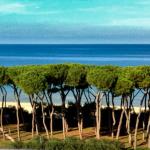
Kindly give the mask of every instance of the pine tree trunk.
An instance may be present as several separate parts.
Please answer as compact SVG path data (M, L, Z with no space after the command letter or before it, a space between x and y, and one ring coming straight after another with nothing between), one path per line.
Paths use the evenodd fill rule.
M34 133L35 121L35 103L33 103L32 110L32 138L34 138Z
M146 134L146 138L148 146L149 149L150 147L150 92L149 95L148 104L149 112L149 116L147 128Z
M77 109L77 113L78 123L79 135L80 139L82 139L82 135L81 122L80 109L80 104L78 104Z
M66 110L65 105L65 95L62 95L62 121L63 135L64 140L66 137L66 132L65 119L65 108Z
M16 111L17 125L17 137L19 142L21 140L20 135L20 125L19 112L19 102L20 104L19 95L16 87L14 85L14 94L16 101Z
M65 117L63 113L62 116L62 121L63 133L63 137L65 140L66 136L65 123Z
M148 125L147 128L147 140L148 148L150 148L150 125ZM148 124L150 121L150 108L149 111L149 121Z
M42 110L42 114L43 118L42 116L43 120L43 124L46 132L47 138L47 139L51 138L49 137L49 133L45 122L45 116L44 112L43 99L41 103Z
M137 117L135 129L134 140L134 149L136 149L137 143L137 134L139 122L140 117L141 113L140 111Z
M52 110L50 114L50 126L51 138L53 137L53 117L54 109L52 105Z
M129 138L128 143L129 141L129 145L132 145L132 137L130 125L131 119L131 111L129 109L128 117L129 121L128 119L128 126Z
M38 124L37 123L37 119L35 119L36 123L35 122L36 133L37 137L39 135ZM36 114L34 115L36 116ZM36 118L37 117L35 117L35 118Z
M77 115L78 125L79 135L80 139L82 139L82 135L83 125L82 114L81 101L84 90L85 89L73 89L72 92L76 101Z
M120 135L120 132L122 124L124 113L124 109L123 107L121 114L119 123L117 131L116 139L118 140Z
M99 92L96 97L96 114L95 112L96 116L96 138L99 139L100 139L100 135L101 123L101 104L103 96L103 95L104 94L100 95L100 92Z
M120 135L120 131L122 126L123 117L125 112L124 101L124 95L121 100L121 108L122 110L119 122L117 131L116 138L118 140Z
M99 108L99 116L98 114L99 118L99 139L100 137L101 125L101 109L102 105L101 107L101 101L102 101L100 97Z
M100 126L99 123L99 101L100 93L98 93L96 97L96 113L95 111L96 119L96 138L99 139L100 138L99 127Z
M68 124L66 118L65 119L65 127L66 131L64 132L68 133Z
M113 104L112 111L112 118L113 122L112 127L112 133L111 136L112 134L112 139L114 139L114 130L116 122L115 115L114 101L114 97L112 95L112 106Z
M4 103L5 99L4 92L1 86L0 88L2 95L2 99L1 110L1 114L0 118L1 126L3 137L4 140L5 138L4 130L3 121L3 115Z
M1 111L1 115L0 119L2 132L3 136L3 139L5 139L4 129L3 122L3 112L4 100L4 95L2 99Z
M145 104L144 108L145 106L144 114L143 127L143 129L142 140L145 141L145 139L146 135L145 137L146 131L145 132L146 126L145 124L146 120L146 109L147 105L146 107L147 98L147 94L146 93L144 104L145 102L144 106Z
M141 110L143 102L145 95L145 93L143 97L144 98L142 98L140 106L139 111L137 118L135 127L134 140L134 149L136 149L137 145L137 134L139 122L141 114Z
M19 106L17 101L16 113L17 121L17 129L18 141L20 141L21 140L20 135L20 125L19 112L19 107L18 109Z

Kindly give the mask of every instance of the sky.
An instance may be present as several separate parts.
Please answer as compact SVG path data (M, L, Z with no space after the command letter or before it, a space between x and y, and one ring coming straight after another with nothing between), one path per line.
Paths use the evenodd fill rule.
M21 43L26 44L30 43L39 44L43 43L50 44L105 44L138 43L136 44L145 43L150 44L150 0L0 0L0 44Z

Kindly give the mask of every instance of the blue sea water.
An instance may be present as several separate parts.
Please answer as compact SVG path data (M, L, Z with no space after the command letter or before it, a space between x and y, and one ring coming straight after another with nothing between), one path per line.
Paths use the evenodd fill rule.
M89 64L104 65L109 64L123 66L133 65L131 66L140 65L150 65L150 45L123 45L125 44L119 45L116 44L112 45L89 45L56 45L13 45L9 44L11 45L0 45L0 65L7 66L19 65L38 64L60 63L68 63L66 62L77 63Z
M41 44L35 45L15 45L8 44L10 45L0 45L0 65L5 66L23 65L38 64L44 64L65 63L80 63L85 64L106 65L110 64L112 65L127 66L146 65L150 65L150 45L133 45L135 44L129 45L124 45L126 44L118 45L103 45L68 45L39 45ZM8 100L12 102L12 95L13 91L9 88L7 88L8 92ZM54 95L56 103L60 103L60 98L58 94ZM22 101L28 101L28 100L27 96L23 94L22 97ZM73 98L71 94L67 97L68 102L69 101L73 101ZM135 105L139 105L139 100L137 100ZM140 99L140 95L138 98ZM118 105L117 101L116 102Z

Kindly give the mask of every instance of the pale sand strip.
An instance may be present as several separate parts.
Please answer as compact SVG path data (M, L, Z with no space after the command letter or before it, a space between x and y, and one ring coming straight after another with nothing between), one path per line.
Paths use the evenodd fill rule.
M21 107L25 110L31 113L32 112L32 108L30 103L26 102L21 102ZM6 105L6 107L10 107L15 106L16 108L16 102L7 102ZM135 114L136 113L140 112L139 111L139 107L138 106L134 107ZM120 106L115 106L116 111L118 109L120 109ZM145 109L143 106L141 110L144 111ZM102 106L104 108L107 106ZM1 104L0 102L0 106L1 108ZM57 106L58 106L58 105L57 104ZM67 105L66 106L67 108ZM148 108L147 109L148 111Z
M32 108L30 103L26 102L21 102L21 107L25 110L31 113L32 112ZM16 108L16 102L7 102L6 105L6 107L11 107L15 106ZM1 108L1 104L0 106Z

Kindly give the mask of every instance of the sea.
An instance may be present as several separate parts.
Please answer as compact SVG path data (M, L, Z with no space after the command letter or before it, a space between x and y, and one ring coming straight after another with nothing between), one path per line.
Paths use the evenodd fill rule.
M79 63L83 64L102 65L108 65L129 66L146 65L150 65L150 45L140 44L85 44L60 44L56 45L56 44L51 45L47 44L46 45L40 44L35 44L37 45L32 44L28 45L29 44L1 44L0 47L0 65L3 66L14 66L23 65L44 64L48 64L71 63ZM12 101L12 93L13 93L10 88L7 88L8 92L8 101ZM54 95L55 98L57 103L61 103L59 95ZM28 100L27 96L23 93L22 100L22 101L27 102ZM67 100L72 102L73 98L71 94L69 94Z
M110 64L115 65L124 66L149 65L150 63L150 45L143 45L137 44L138 45L131 44L133 45L123 44L118 45L116 44L109 44L93 45L89 44L85 45L71 44L67 45L67 44L63 45L59 44L60 45L39 45L41 44L33 45L27 45L29 44L24 45L20 44L21 45L9 44L7 45L0 45L0 65L5 66L23 65L38 64L46 64L67 63L80 63L85 64L106 65Z

